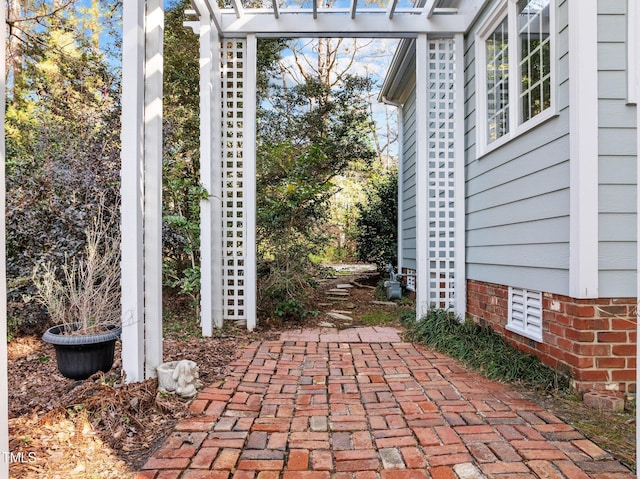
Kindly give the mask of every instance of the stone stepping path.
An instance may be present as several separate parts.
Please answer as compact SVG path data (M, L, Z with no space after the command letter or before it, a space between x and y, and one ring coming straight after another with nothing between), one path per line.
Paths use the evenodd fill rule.
M403 342L396 328L372 327L341 330L326 328L285 331L277 341L254 342L239 352L238 359L230 364L228 377L203 389L189 407L194 416L180 421L159 450L146 463L135 479L556 479L636 479L636 475L569 425L530 401L507 385L492 382L464 369L452 359L421 346Z
M343 304L344 309L339 310L330 310L324 313L329 319L335 322L324 321L320 323L320 327L335 327L338 322L342 326L350 326L354 319L350 316L351 312L343 310L346 309L355 309L355 304L348 302L351 295L350 291L354 286L349 283L338 283L335 287L326 291L327 300L331 301L331 303L322 303L318 306L324 305L324 307L332 307L335 302L342 302Z

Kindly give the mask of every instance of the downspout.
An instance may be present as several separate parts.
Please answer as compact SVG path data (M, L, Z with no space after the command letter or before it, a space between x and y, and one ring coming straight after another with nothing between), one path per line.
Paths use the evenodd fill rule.
M636 279L637 286L636 309L636 394L636 403L638 396L638 386L640 383L640 368L638 364L638 358L640 358L640 313L638 310L638 298L640 298L640 280L637 273L640 269L640 240L640 221L636 219L637 237L637 256ZM640 34L638 34L638 28L640 28L640 9L634 0L629 0L627 13L628 17L629 44L628 48L636 54L640 51ZM631 75L633 85L628 89L631 95L630 100L636 104L636 161L640 156L640 101L640 68L636 62L634 74ZM640 422L636 413L636 458L640 456ZM640 185L640 168L637 167L637 179L636 183L637 195L636 217L640 214L640 190L638 190L638 185ZM637 478L640 479L640 469L637 469ZM627 68L632 68L630 61ZM633 55L629 55L630 60Z
M455 87L455 135L454 155L455 159L454 188L455 229L454 233L455 247L455 268L454 272L455 278L454 292L455 298L455 312L461 319L466 316L466 215L465 198L466 194L465 185L465 105L464 36L460 32L454 36L456 82Z
M403 242L402 229L403 219L402 215L403 211L403 184L404 150L403 139L404 135L403 118L403 104L390 100L385 96L382 99L383 104L396 107L398 116L398 151L397 206L397 272L402 274L403 262L403 255L402 240Z

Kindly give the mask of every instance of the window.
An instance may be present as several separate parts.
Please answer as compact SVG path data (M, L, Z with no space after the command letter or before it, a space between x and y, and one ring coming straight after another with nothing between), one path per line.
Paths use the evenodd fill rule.
M542 342L542 293L519 288L509 287L509 307L508 320L506 329L539 342Z
M476 41L477 72L478 146L480 155L487 152L548 118L554 114L553 70L553 0L510 0L507 4L500 3L490 14L480 29Z
M519 63L520 78L521 84L520 97L522 103L521 116L521 122L525 122L551 106L551 74L550 37L549 33L550 21L550 0L520 0L517 5L518 37L520 54Z
M486 59L487 103L487 119L489 127L488 136L488 141L492 141L505 135L509 130L509 103L508 80L508 27L506 17L491 34L485 43Z

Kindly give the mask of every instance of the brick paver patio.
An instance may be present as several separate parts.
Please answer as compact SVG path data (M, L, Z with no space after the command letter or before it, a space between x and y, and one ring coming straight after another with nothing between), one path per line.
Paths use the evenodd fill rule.
M195 416L178 422L176 429L136 477L140 479L483 479L632 479L637 476L574 429L507 386L492 382L462 368L452 359L421 346L403 342L395 328L373 327L344 330L300 330L283 333L279 341L256 342L241 351L240 358L231 364L228 378L204 389L190 407Z

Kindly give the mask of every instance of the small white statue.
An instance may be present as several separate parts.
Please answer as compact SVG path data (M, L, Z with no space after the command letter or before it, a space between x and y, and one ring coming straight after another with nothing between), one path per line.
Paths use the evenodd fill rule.
M203 385L199 380L198 366L194 361L188 360L166 362L162 364L157 368L159 390L163 392L174 392L180 396L186 398L190 398L196 395L197 389Z

